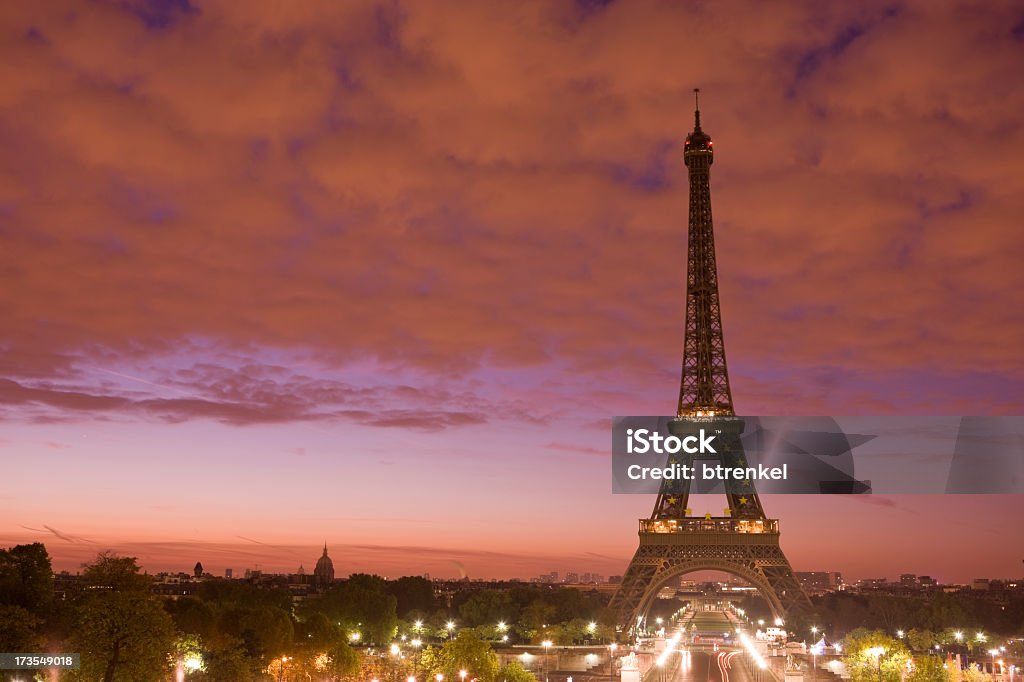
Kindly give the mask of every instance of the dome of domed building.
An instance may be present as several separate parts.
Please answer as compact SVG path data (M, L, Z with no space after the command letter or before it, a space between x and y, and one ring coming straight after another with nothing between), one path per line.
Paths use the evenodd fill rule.
M328 550L325 542L322 556L318 559L313 573L316 584L320 585L327 586L333 583L335 574L332 560L328 555Z

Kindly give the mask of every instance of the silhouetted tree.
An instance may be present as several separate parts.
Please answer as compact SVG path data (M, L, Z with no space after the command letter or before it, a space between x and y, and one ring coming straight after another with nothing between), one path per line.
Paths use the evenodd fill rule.
M149 578L141 574L134 557L118 557L104 552L93 562L84 566L83 579L88 588L77 598L75 605L75 623L69 649L81 652L81 669L72 672L71 679L92 680L100 679L107 682L160 680L166 672L174 640L174 629L172 621L159 600L149 593Z

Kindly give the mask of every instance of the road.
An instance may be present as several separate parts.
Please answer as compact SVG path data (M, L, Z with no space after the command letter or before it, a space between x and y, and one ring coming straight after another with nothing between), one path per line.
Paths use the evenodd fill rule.
M739 642L731 643L735 638L734 630L724 614L717 612L702 612L693 615L692 620L686 619L682 625L687 633L697 632L696 642L690 642L690 636L685 636L680 642L678 651L667 657L661 669L653 669L645 678L645 682L775 682L770 675L754 666Z

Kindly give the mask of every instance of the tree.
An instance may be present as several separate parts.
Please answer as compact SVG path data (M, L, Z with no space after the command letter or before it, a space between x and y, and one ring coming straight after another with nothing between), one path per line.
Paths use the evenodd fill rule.
M212 641L215 637L217 631L215 614L211 605L200 599L193 597L185 597L169 602L166 606L178 630L183 633L197 635L207 641Z
M18 606L38 615L51 603L53 594L53 576L50 558L46 549L41 542L24 545L17 545L7 549L0 549L0 605Z
M115 591L128 592L132 591L147 592L151 583L149 576L142 573L135 557L121 557L108 552L101 552L93 563L83 565L82 579L86 586L96 589L101 588Z
M219 629L222 634L241 641L244 649L251 659L262 659L271 658L287 653L293 641L294 629L290 615L280 608L268 606L236 607L226 609L220 614Z
M537 682L535 675L529 671L517 660L512 660L501 668L498 677L504 682Z
M329 590L321 599L310 602L307 607L308 611L319 611L341 626L348 633L358 632L362 642L384 643L390 641L397 629L396 598L386 591L386 583L381 577L362 574L355 574L344 583Z
M316 650L327 650L340 643L344 643L344 634L340 626L333 622L322 613L316 612L309 616L299 625L298 640L304 645Z
M880 631L871 631L860 628L848 634L844 641L843 650L847 653L843 660L853 682L902 682L910 658L906 648L902 642L886 635Z
M500 621L507 621L512 620L513 608L509 594L505 591L489 590L481 590L472 593L459 607L459 617L469 626L493 625Z
M101 679L105 682L133 681L138 682L156 681L164 676L174 640L174 628L171 619L158 599L148 592L148 576L142 575L134 557L117 557L103 552L94 562L83 567L84 582L92 588L84 591L76 601L74 631L70 639L70 650L81 652L81 668L73 673L73 679L92 680Z
M936 633L926 629L922 630L912 629L907 634L907 641L912 651L926 652L931 651L933 647L939 641Z
M204 682L249 682L254 678L252 662L247 658L241 643L237 640L226 640L221 647L212 649L205 654L205 670L195 678Z
M325 669L334 679L349 677L356 674L360 667L358 654L345 641L340 641L327 651L327 659Z
M21 606L9 605L0 605L0 650L13 652L22 651L42 651L45 643L43 637L38 633L42 621L31 612Z
M109 592L87 595L79 606L75 631L71 638L71 650L81 652L81 668L75 672L78 678L84 680L101 679L105 682L155 682L163 678L174 637L173 623L159 602L149 594L134 592Z
M487 642L471 631L463 630L453 639L445 643L439 650L431 648L424 652L422 666L432 678L438 673L443 674L445 679L452 681L459 678L459 670L465 670L473 677L482 682L492 682L496 680L499 668L498 658Z
M948 673L944 665L944 661L940 657L932 655L926 655L914 659L912 669L910 675L906 678L906 682L948 682Z
M990 674L972 665L961 671L961 680L964 682L992 682L993 678Z
M529 604L522 612L520 621L524 628L530 631L538 631L545 625L551 622L556 612L556 608L542 599L537 599Z
M437 603L433 593L433 588L429 580L416 576L407 576L386 583L387 592L396 598L396 611L398 616L405 618L412 612L428 613L437 607Z

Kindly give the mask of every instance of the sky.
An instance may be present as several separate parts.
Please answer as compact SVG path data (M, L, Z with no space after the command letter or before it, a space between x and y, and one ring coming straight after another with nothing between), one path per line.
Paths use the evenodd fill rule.
M575 0L455 3L130 0L55 2L0 5L0 546L44 540L58 569L74 570L104 548L137 557L148 570L281 570L309 569L327 541L337 572L523 578L552 570L622 574L636 546L637 519L651 513L651 497L610 494L610 417L673 412L679 387L688 195L681 143L693 125L693 87L702 88L702 125L715 141L712 190L725 339L737 412L766 415L1010 415L1023 413L1024 253L1024 11L1014 2L718 3ZM1022 496L802 496L764 496L766 512L782 520L782 545L796 570L838 570L851 577L925 573L949 581L1022 575L1020 540L1004 523L1024 512ZM708 498L693 508L718 514L725 499Z

